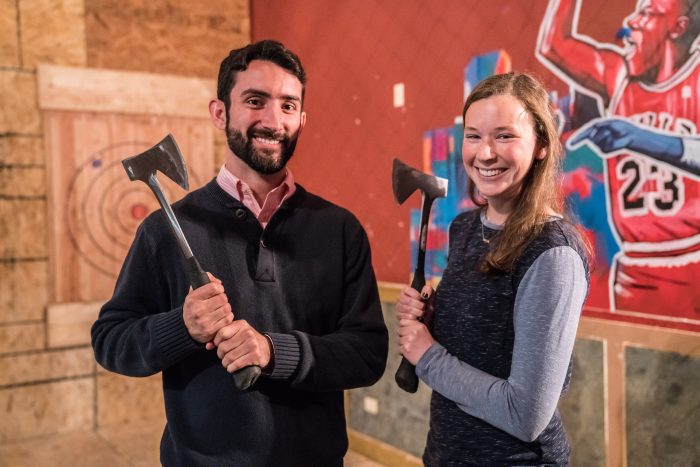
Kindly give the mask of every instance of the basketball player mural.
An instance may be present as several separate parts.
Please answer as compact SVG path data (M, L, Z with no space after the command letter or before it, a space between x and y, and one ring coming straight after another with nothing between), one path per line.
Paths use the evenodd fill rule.
M656 315L660 318L700 324L700 288L693 279L700 276L700 124L700 50L696 47L700 26L700 0L640 0L636 8L625 20L621 34L623 46L599 43L576 32L581 0L551 0L539 32L537 56L546 66L578 92L595 98L602 117L592 120L572 134L567 144L570 150L586 144L599 156L604 159L609 221L620 247L610 269L610 305L613 310Z

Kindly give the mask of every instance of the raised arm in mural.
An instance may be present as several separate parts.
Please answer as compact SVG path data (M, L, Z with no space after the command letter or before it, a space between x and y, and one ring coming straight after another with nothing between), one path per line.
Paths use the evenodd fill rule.
M691 136L685 137L653 130L620 118L605 118L595 120L580 129L567 143L568 149L575 149L588 142L598 149L597 153L603 157L613 157L621 151L631 151L666 163L696 175L700 175L700 138Z
M571 145L588 143L604 158L609 222L621 248L611 264L610 293L610 309L622 312L647 313L691 320L700 323L700 289L693 287L693 277L700 273L700 212L697 208L700 199L698 127L700 123L700 50L695 46L700 30L700 0L639 0L634 10L623 21L625 34L621 45L600 42L578 33L579 15L583 4L582 0L551 0L540 29L536 52L542 63L571 87L596 99L603 119L594 120L572 137Z
M592 39L578 34L576 30L576 25L581 4L580 0L551 0L540 31L537 51L540 57L565 74L567 81L572 81L582 88L601 98L605 107L609 103L614 90L626 73L625 57L621 49L613 45L602 46Z

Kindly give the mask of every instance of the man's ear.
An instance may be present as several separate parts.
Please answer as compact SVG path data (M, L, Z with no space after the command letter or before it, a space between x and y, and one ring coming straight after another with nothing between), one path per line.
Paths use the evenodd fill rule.
M209 103L209 111L211 120L216 129L222 130L226 130L226 112L225 103L218 99L212 99Z
M686 16L679 16L670 32L670 38L674 40L682 36L687 32L690 19Z
M306 112L302 111L301 113L300 120L300 128L302 128L305 126L306 122L307 116Z

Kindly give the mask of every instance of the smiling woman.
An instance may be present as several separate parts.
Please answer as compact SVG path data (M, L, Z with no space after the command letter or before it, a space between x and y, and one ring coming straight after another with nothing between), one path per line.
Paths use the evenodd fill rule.
M451 225L448 264L436 293L428 285L419 293L408 286L397 301L398 336L401 352L416 368L416 374L434 390L431 402L431 425L423 460L428 467L455 463L477 465L568 465L570 449L557 407L558 399L571 380L570 361L580 313L587 293L589 279L587 246L575 226L563 218L556 182L562 152L548 95L539 82L527 74L510 73L487 78L474 88L464 106L463 162L470 180L469 195L480 208L457 216Z
M534 160L544 158L546 154L545 149L539 146L530 115L517 98L511 95L497 95L474 102L464 114L465 133L462 151L464 166L480 195L488 202L486 216L492 223L503 224L513 208L521 191L523 180L529 171Z

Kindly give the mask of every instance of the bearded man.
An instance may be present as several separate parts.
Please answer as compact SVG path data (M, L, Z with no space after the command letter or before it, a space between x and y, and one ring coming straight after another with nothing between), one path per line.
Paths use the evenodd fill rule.
M343 390L375 383L384 372L388 344L367 237L359 221L349 212L302 189L286 166L307 119L303 107L306 76L298 57L279 42L265 40L232 51L220 66L217 97L208 104L213 125L228 136L227 158L217 177L173 206L195 256L210 275L211 283L192 291L181 263L181 254L161 210L152 214L142 223L123 266L113 297L105 304L91 331L96 360L106 369L129 376L145 376L162 372L167 422L161 442L161 463L170 466L342 466L348 444L344 412ZM263 369L260 378L246 392L236 388L230 374L253 364Z

